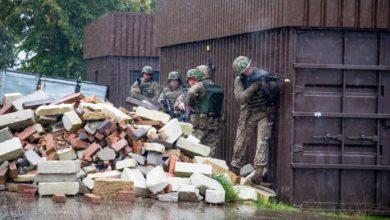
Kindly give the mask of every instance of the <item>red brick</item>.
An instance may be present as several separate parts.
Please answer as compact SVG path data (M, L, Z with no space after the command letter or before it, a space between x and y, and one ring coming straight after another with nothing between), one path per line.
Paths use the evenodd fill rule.
M80 159L80 164L81 162L80 166L82 167L89 166L92 161L92 158L88 157L87 157Z
M28 142L33 143L37 143L38 142L40 138L40 134L36 133L35 133L28 138Z
M21 192L20 192L24 198L34 198L36 193L37 193L37 189L33 190L29 189L30 190L25 190Z
M126 146L124 149L126 155L133 151L133 150L130 146Z
M89 145L85 142L79 139L72 139L70 143L73 148L77 150L82 150L87 148L88 146Z
M174 154L172 154L170 158L169 165L169 176L173 177L174 175L175 166L177 158L178 157Z
M16 163L15 161L11 162L9 164L9 174L8 174L10 178L16 178L18 176L18 172L17 168Z
M142 144L141 140L135 141L137 140L133 140L132 142L132 146L134 153L142 155L141 154L142 148Z
M5 183L7 180L8 174L7 176L8 172L8 167L4 167L6 168L0 169L0 184L5 184Z
M36 133L36 131L35 127L31 126L30 126L26 128L22 131L22 132L18 134L18 136L21 140L25 140L30 136L35 133Z
M121 131L125 131L127 128L128 127L125 122L122 122L118 124L118 126L120 130Z
M119 201L128 202L133 202L135 200L135 196L134 192L130 191L120 191L117 196L117 200Z
M31 184L25 184L21 183L23 184L17 184L17 192L21 192L20 193L27 191L35 191L35 193L38 189L39 188L35 185Z
M57 203L65 203L66 201L66 196L63 194L54 194L52 197L53 201Z
M130 126L127 127L125 131L128 137L131 138L135 130L135 128L134 127L130 125Z
M70 95L69 95L62 98L54 101L55 102L50 103L50 105L55 105L64 103L67 104L78 102L82 99L83 99L83 95L80 93L75 93Z
M86 157L90 157L90 158L94 156L100 149L100 145L96 143L94 143L90 145L89 146L83 153L83 156Z
M127 135L125 131L123 131L119 134L119 138L125 138Z
M83 198L85 202L91 203L94 204L100 204L101 200L101 197L94 194L93 194L88 193L84 194Z
M46 134L44 140L45 138L46 144L46 153L49 154L56 151L56 146L54 138L52 134Z
M67 139L66 139L69 144L73 138L74 139L78 136L76 134L72 133L68 135Z
M98 140L103 140L105 136L103 136L105 135L99 132L97 132L96 131L95 136Z
M106 139L108 145L111 145L115 143L119 140L119 136L118 132L114 131L116 132L111 133L110 135L105 138L105 141Z
M35 149L35 145L27 143L24 147L23 147L25 151L32 149Z
M56 152L51 152L51 153L47 155L47 160L58 160L58 156ZM43 158L44 156L44 154L42 153ZM47 153L48 152L44 153L47 154Z
M91 135L88 135L88 140L89 142L93 142L95 139L95 137Z
M13 107L12 103L8 103L4 105L0 110L0 115L6 114L12 112L13 108Z
M125 139L121 139L119 140L111 146L117 153L119 151L128 145L128 143Z

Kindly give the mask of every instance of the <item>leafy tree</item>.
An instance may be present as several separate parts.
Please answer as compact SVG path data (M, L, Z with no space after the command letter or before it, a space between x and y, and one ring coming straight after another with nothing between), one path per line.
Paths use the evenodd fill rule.
M85 69L82 57L82 50L83 30L84 26L105 13L112 11L122 11L149 12L153 11L151 0L0 0L0 21L5 27L5 36L9 36L9 42L5 48L12 50L14 54L20 51L25 51L30 55L21 64L21 70L40 73L45 75L66 77L69 78L83 78ZM11 53L8 57L14 58ZM14 45L18 45L15 49ZM2 62L0 59L0 66Z
M4 69L13 65L13 64L15 57L13 50L14 48L14 43L12 39L9 35L5 27L0 23L0 70Z

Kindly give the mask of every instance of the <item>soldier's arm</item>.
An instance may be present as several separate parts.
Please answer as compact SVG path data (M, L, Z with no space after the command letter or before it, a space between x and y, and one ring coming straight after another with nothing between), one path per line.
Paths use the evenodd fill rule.
M258 83L254 83L246 89L244 87L239 78L236 78L235 82L234 83L234 94L236 99L239 103L240 105L247 104L249 101L252 95L260 86Z
M163 102L165 98L165 94L164 89L163 89L159 96L157 101L162 103Z
M193 104L197 98L201 96L204 92L205 90L202 83L196 83L195 85L190 88L189 89L187 93L188 97L188 104L191 106L193 106Z
M159 97L161 92L161 85L160 87L159 83L155 82L153 88L154 98L153 98L156 102Z
M134 94L140 93L140 89L138 85L137 81L133 83L130 89L129 93L129 97L130 97Z
M185 103L185 98L186 94L185 93L181 93L183 94L179 95L175 101L174 105L174 109L178 111L180 111L179 106L180 103Z

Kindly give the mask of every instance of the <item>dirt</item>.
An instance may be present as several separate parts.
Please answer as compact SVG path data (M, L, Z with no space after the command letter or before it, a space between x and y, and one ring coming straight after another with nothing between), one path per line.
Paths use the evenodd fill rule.
M325 218L316 216L310 213L300 212L278 212L262 209L250 204L240 204L242 203L219 205L211 205L203 203L189 203L185 202L173 203L160 202L155 200L138 198L134 203L111 201L104 202L98 205L84 203L81 196L68 197L66 203L54 203L51 197L44 197L26 198L21 194L4 192L0 194L0 219L54 219L58 220L63 219L143 219L147 220L160 219L181 219L185 220L200 219L205 220L210 219L214 220L221 219L327 219Z

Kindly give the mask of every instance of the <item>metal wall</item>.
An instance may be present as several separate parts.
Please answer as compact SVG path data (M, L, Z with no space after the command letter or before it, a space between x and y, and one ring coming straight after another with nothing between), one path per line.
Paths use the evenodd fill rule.
M161 48L161 70L164 74L176 68L183 72L200 64L204 64L210 56L216 67L215 81L225 89L224 112L226 119L224 130L224 145L217 155L230 161L233 150L233 144L238 120L239 106L233 96L233 85L232 62L238 55L246 55L252 58L254 65L281 76L292 78L292 83L282 87L275 130L275 137L271 152L271 168L279 198L284 201L304 206L330 208L364 210L362 209L379 210L390 209L390 63L390 32L317 29L283 28L240 35ZM255 151L255 139L253 138L248 156L250 163ZM160 82L165 82L167 75L163 74ZM210 45L210 52L206 52L206 45Z
M104 15L84 28L84 48L83 55L84 59L87 59L106 56L127 56L150 57L158 57L159 53L154 43L154 24L155 20L154 15L147 14L120 12L112 12Z
M157 0L156 21L156 26L158 35L156 35L156 42L159 47L197 41L217 38L279 27L295 26L304 27L326 27L349 28L377 28L390 29L390 1L386 0Z
M132 78L133 80L132 74L136 74L141 71L142 68L147 65L152 66L155 71L159 71L159 65L158 58L154 57L117 57L109 56L107 57L103 57L91 59L88 59L86 63L86 79L90 81L109 85L109 89L108 98L114 105L118 106L129 107L125 100L126 100L130 87L133 83Z

